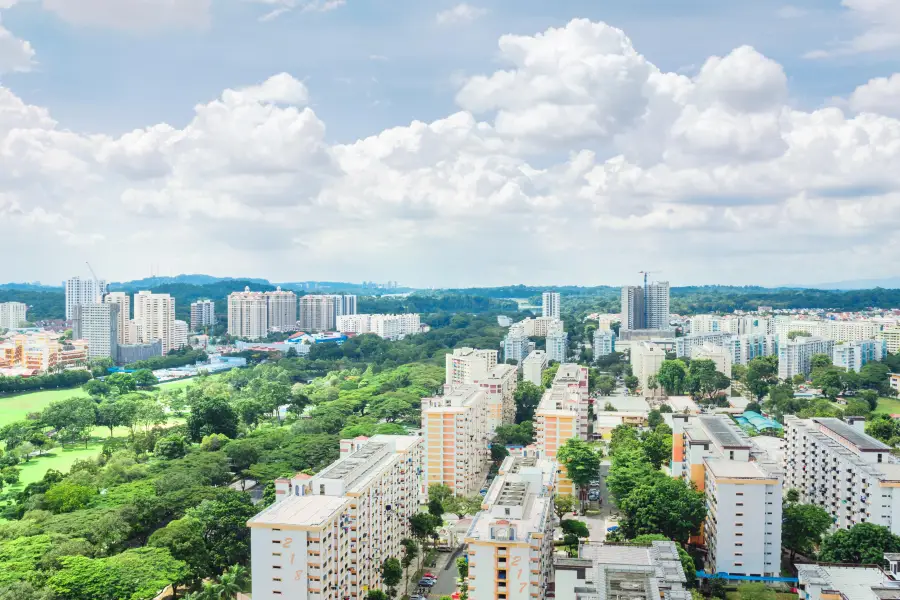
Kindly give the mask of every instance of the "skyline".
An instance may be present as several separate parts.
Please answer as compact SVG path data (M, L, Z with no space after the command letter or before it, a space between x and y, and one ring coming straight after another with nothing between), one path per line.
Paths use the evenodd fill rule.
M0 0L0 219L5 224L0 250L9 255L4 280L57 282L81 272L87 259L107 281L144 277L150 264L182 272L254 273L270 280L396 280L413 287L474 287L509 282L548 285L615 285L637 281L637 271L650 268L675 285L721 284L783 286L882 276L880 269L900 255L890 230L900 219L900 74L899 10L871 0L736 3L726 7L699 0L674 8L656 0L600 8L578 0L543 8L539 2L387 3L371 0L341 2L119 1L114 11L108 0Z

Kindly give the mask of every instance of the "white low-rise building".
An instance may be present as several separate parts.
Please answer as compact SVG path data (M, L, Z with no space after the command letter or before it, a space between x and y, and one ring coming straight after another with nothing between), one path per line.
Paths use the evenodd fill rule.
M358 334L373 333L384 339L393 340L403 339L408 335L419 333L421 325L420 314L361 314L341 315L336 318L336 329L342 333L351 333Z
M785 417L785 486L799 491L803 503L818 504L832 515L836 528L848 528L858 523L868 522L887 527L895 534L900 534L900 463L892 454L889 446L864 433L864 419L851 419L852 423L833 418L801 419L790 415Z
M473 600L531 600L545 597L553 573L553 535L556 518L553 509L553 499L556 477L556 462L551 460L510 456L506 458L484 499L482 510L473 519L465 540L468 545L469 578L469 598Z
M254 600L344 600L348 598L364 598L368 590L382 588L381 566L385 558L402 556L400 541L410 536L409 517L418 512L419 494L417 479L423 463L422 438L415 436L376 436L368 440L357 442L353 450L314 477L296 476L287 485L285 480L279 480L275 503L251 519L252 593Z
M897 600L900 596L900 555L887 553L883 557L888 563L888 569L884 570L878 566L862 565L857 566L824 564L796 564L798 580L798 596L800 600Z

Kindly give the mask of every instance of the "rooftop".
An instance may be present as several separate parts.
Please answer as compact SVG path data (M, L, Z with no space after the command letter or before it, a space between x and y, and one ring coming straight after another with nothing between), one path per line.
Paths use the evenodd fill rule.
M858 430L852 426L841 420L836 418L814 418L813 421L822 427L843 438L855 446L861 451L890 451L891 447Z
M703 459L708 470L717 478L756 479L771 479L772 476L762 469L756 462L748 461L739 461L707 457Z
M872 587L885 587L890 581L880 568L857 566L852 567L827 565L797 564L798 574L801 584L821 586L826 589L831 589L839 591L849 600L874 600L878 595Z
M748 437L740 431L728 417L722 416L700 416L699 420L704 429L707 431L715 443L720 446L727 449L741 449L750 448L751 444Z
M274 504L248 521L248 527L294 526L320 527L330 522L339 511L350 501L346 498L342 497L310 495L311 496L290 496Z

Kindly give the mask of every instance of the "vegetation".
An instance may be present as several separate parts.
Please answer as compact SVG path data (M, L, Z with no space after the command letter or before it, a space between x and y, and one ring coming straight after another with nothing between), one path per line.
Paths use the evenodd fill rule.
M187 365L192 365L198 362L204 362L208 360L208 356L206 352L201 349L193 349L189 347L170 351L168 355L156 357L126 365L130 369L142 369L155 370L172 368Z
M900 551L900 537L892 534L888 528L870 523L858 523L849 529L840 529L829 535L822 541L819 560L829 562L881 565L885 563L883 555Z

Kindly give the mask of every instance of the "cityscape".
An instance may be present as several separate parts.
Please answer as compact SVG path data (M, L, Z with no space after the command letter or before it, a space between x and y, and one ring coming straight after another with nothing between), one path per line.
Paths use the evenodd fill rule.
M900 276L893 224L900 201L900 0L631 1L541 0L0 0L0 392L0 600L900 600Z

